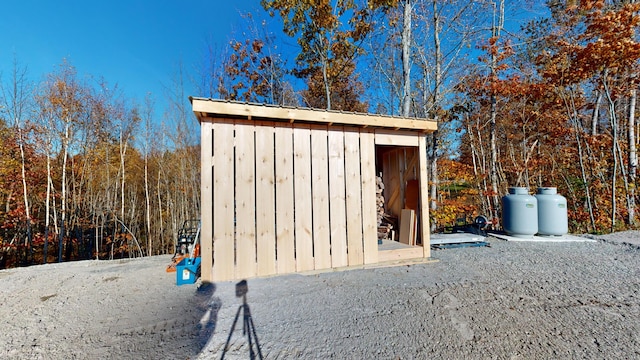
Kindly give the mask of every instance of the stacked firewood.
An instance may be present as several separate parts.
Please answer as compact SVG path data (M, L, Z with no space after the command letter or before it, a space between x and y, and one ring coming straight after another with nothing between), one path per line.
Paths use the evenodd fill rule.
M384 221L387 216L385 213L385 201L383 193L384 193L384 184L381 176L376 176L376 197L377 217L378 235L378 239L387 240L389 239L391 231L393 227L388 221Z

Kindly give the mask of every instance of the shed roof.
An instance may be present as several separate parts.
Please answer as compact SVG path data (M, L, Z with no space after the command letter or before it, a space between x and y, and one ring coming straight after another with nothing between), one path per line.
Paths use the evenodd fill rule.
M356 126L397 130L405 130L419 132L432 132L437 130L437 122L429 119L409 118L370 114L313 109L237 102L205 98L190 97L194 113L200 122L206 121L208 122L215 118L228 117L251 120L267 120L297 123Z

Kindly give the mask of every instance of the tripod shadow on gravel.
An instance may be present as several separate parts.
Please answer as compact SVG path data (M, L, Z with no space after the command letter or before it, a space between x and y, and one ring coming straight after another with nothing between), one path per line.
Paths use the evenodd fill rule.
M231 327L222 353L221 360L229 353L232 346L237 350L248 352L249 359L253 360L257 358L262 360L263 357L261 348L249 306L247 302L248 284L246 280L242 280L236 284L235 294L237 298L242 298L242 303L237 309L233 323ZM242 329L242 337L236 335L233 343L234 333L236 329ZM244 349L246 343L248 349Z

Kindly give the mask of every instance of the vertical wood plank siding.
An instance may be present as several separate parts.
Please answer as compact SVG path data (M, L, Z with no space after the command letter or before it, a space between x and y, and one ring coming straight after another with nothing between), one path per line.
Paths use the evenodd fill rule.
M420 204L422 211L420 219L419 218L422 244L430 244L430 240L429 207L427 190L423 191L420 191ZM428 189L429 183L428 184L427 165L426 138L422 136L419 140L419 145L418 149L419 153L419 173L420 189ZM430 257L430 246L423 245L423 257L427 258Z
M256 152L255 155L256 185L256 189L246 189L248 191L255 191L256 195L256 219L257 267L259 276L276 274L276 262L275 201L275 161L274 128L265 124L265 126L256 126L255 131ZM249 219L236 218L237 221L245 221L250 222ZM252 141L248 140L237 138L236 141ZM244 191L244 189L236 189L236 192Z
M213 253L213 263L207 263L207 255L203 256L203 280L222 281L268 275L366 264L378 262L375 180L375 135L372 130L325 125L317 126L294 126L284 123L216 119L214 123L202 122L202 217L202 254Z
M344 135L342 127L329 128L328 134L329 190L330 223L331 231L331 247L332 267L344 267L348 265L347 257L346 212L345 173L345 156Z
M376 212L376 146L389 141L404 145L413 144L414 140L388 135L376 138L375 130L343 126L291 124L282 122L237 120L216 118L213 123L205 122L201 124L202 151L202 278L206 281L223 281L271 275L376 263L386 258L378 250ZM392 169L382 169L396 175L389 182L396 185L419 174L422 189L427 185L425 142L420 138L420 149L399 150L386 155L395 157L394 161L384 161ZM420 229L423 240L429 240L428 217L427 213L421 217ZM426 192L421 191L420 202L426 204ZM424 257L430 256L429 246L424 246ZM402 204L403 194L392 195Z
M364 260L363 255L363 239L362 216L361 189L360 148L360 141L359 132L345 129L345 180L346 202L347 226L347 257L349 266L363 264Z
M213 170L213 246L213 273L214 279L235 279L235 234L234 217L235 213L234 182L234 140L234 128L231 124L223 123L214 123L213 128L214 149Z
M296 272L294 231L295 227L294 216L294 185L293 150L293 131L291 125L278 125L275 129L275 165L276 187L276 240L277 272L280 274Z
M312 170L312 205L313 223L314 265L316 269L320 269L331 268L330 225L329 203L328 162L328 134L326 126L322 126L313 128L311 136Z
M201 207L201 219L205 220L201 222L201 254L205 254L201 258L201 277L204 279L212 280L213 276L212 272L213 268L213 249L212 245L213 231L213 186L212 182L213 176L213 124L207 122L201 124L201 204L212 204L210 205Z
M293 129L294 145L294 188L294 206L296 267L296 271L306 271L314 269L313 252L313 238L312 234L313 226L312 212L311 165L311 143L310 139L311 133L310 129L307 125L306 127L297 127Z
M254 191L256 184L256 178L254 162L256 150L254 141L237 141L235 144L235 175L236 182L235 195L236 218L245 219L254 219L256 216L256 192ZM256 224L252 221L236 222L236 247L237 257L236 266L237 268L236 277L240 278L255 277L258 273L256 259ZM245 139L254 138L255 129L252 123L247 124L239 124L235 125L235 137L238 139ZM234 177L231 172L227 177Z
M362 131L360 135L360 144L362 197L363 246L364 264L378 263L377 225L376 196L375 152L374 133L370 131L366 132Z

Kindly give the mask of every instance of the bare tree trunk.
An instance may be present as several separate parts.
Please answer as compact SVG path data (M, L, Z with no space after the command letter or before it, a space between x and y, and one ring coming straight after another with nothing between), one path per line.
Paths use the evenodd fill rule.
M324 59L322 67L322 72L325 90L326 102L326 110L331 110L331 88L328 77L328 63L327 59Z
M153 108L152 98L148 95L145 100L146 105L145 120L145 131L144 138L145 136L144 151L144 180L145 202L145 215L147 235L147 256L151 256L153 253L153 247L151 233L151 209L150 202L149 179L149 160L151 128L151 123Z
M402 31L402 53L403 75L403 88L402 111L402 116L409 117L410 113L411 99L411 46L412 24L412 0L404 0L403 30Z
M485 149L485 143L484 143L481 131L480 119L478 119L476 126L477 137L478 141L479 155L479 160L481 160L480 168L482 174L487 174L487 162L487 155ZM482 180L482 187L479 192L482 196L483 212L484 214L488 214L489 216L493 216L494 212L493 211L492 198L486 190L488 189L487 177L483 175Z
M467 123L466 126L467 136L469 136L470 140L469 139L469 144L471 152L472 161L474 177L477 178L479 177L478 165L478 161L477 159L479 155L477 153L474 136L470 124ZM480 190L482 189L477 189Z
M162 194L161 183L161 169L159 166L158 168L156 189L158 205L159 231L159 235L161 239L161 253L164 254L166 250L165 238L164 229L163 206L161 194Z
M120 137L120 166L121 178L120 201L120 216L123 229L124 228L125 212L125 186L126 182L125 159L128 144L126 140L123 140L123 134L121 128ZM131 257L131 250L127 250L129 257ZM130 249L129 243L127 248ZM124 229L121 232L124 233Z
M493 201L492 218L498 218L497 210L500 206L500 202L498 194L498 166L496 130L497 106L497 97L494 90L492 89L490 99L490 154L491 158L490 171L491 186L493 195ZM496 9L494 3L494 18L492 26L492 38L496 40L500 37L500 35L504 20L504 0L499 0L499 9ZM495 51L491 51L491 82L493 83L497 76L497 57ZM496 16L498 16L498 20L496 25Z
M49 151L47 150L46 158L47 176L47 183L45 205L45 234L43 254L43 263L47 263L48 249L50 222L50 215L51 209L50 204L52 184L51 163L51 157Z
M100 240L100 231L99 233L100 226L98 226L98 222L99 218L100 217L96 216L95 225L96 223L94 235L95 237L95 259L98 260L99 260L100 243L99 238Z
M70 121L68 118L66 121L64 137L63 142L62 168L61 195L61 212L60 225L58 257L58 262L62 262L62 258L63 242L65 230L67 193L66 178L66 172L68 153L68 144L70 137Z
M433 27L434 45L435 71L434 69L435 85L433 91L433 107L436 111L436 115L440 107L440 103L442 80L442 55L440 38L441 26L441 22L438 7L438 0L433 0ZM437 168L438 154L438 146L439 134L437 130L431 134L432 138L432 143L429 160L430 164L429 168L430 172L430 209L433 211L437 210L437 188L439 180ZM434 121L439 121L439 115L434 116ZM434 222L432 230L438 225Z
M120 168L121 176L120 181L121 179L120 206L120 217L124 222L125 216L125 183L126 185L125 159L127 148L128 147L127 142L122 140L122 133L120 136Z
M28 193L26 174L26 162L24 146L25 140L23 121L23 117L28 105L27 101L30 97L26 77L26 70L19 69L17 61L14 57L11 81L11 89L7 92L5 87L0 85L2 92L2 105L0 109L7 113L9 119L13 120L14 126L17 133L17 141L20 153L21 169L21 179L26 221L26 234L25 245L29 248L29 253L26 260L29 265L33 258L32 235L32 221L30 212L29 191Z
M603 96L603 95L602 91L598 90L597 92L597 96L596 101L594 105L594 109L592 114L591 123L591 135L595 136L596 134L597 136L597 129L599 117L599 110Z
M29 259L27 259L27 262L30 266L33 259L32 232L32 221L30 211L30 206L27 185L26 179L25 158L24 145L23 143L24 139L22 129L18 124L19 138L19 144L21 159L21 176L23 191L23 196L25 209L26 223L26 240L29 251ZM17 118L15 122L18 122Z
M636 146L635 121L635 115L637 94L637 90L635 88L631 90L629 106L628 125L628 152L628 176L630 184L628 198L628 224L632 226L636 226L635 209L636 205L635 196L635 189L637 169L638 163Z
M608 85L608 72L606 68L603 73L603 79L602 79L604 90L609 106L609 117L612 135L612 147L611 149L612 153L613 167L611 181L611 204L612 208L611 213L611 232L614 232L616 223L617 204L616 197L616 187L618 167L617 147L618 135L618 124L615 109L615 104L612 98Z
M579 123L579 118L573 97L573 90L569 89L570 92L569 97L563 96L565 103L565 107L567 110L567 114L571 120L574 128L574 132L578 153L578 157L581 174L581 179L584 187L587 206L587 209L590 217L591 225L591 229L595 231L596 229L596 225L592 200L590 190L590 185L587 176L586 167L584 161L584 151L581 138L582 130Z

